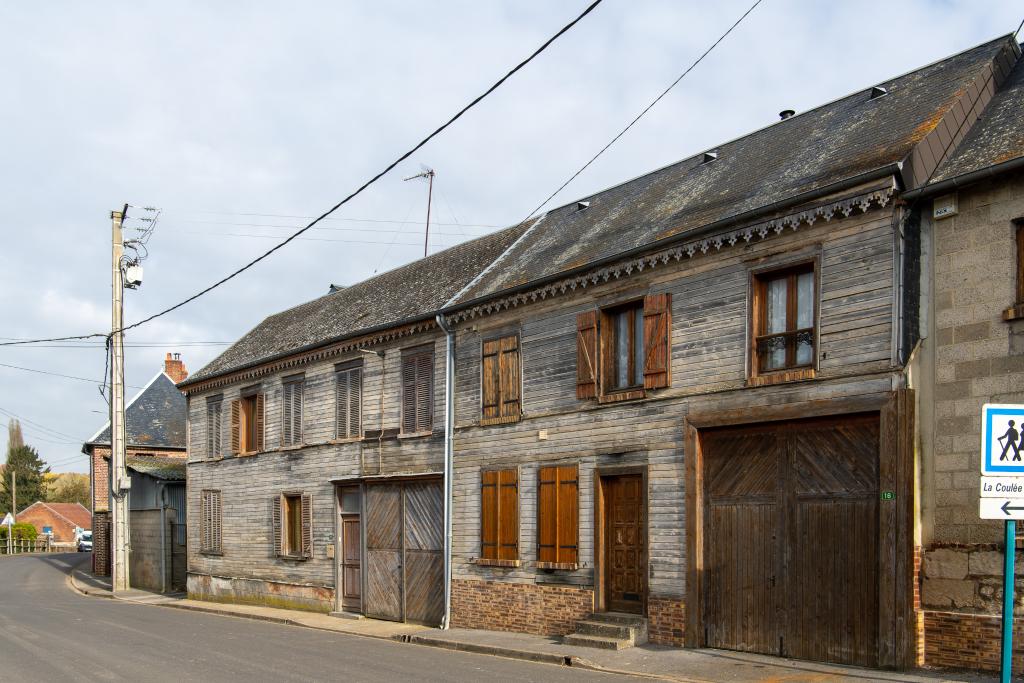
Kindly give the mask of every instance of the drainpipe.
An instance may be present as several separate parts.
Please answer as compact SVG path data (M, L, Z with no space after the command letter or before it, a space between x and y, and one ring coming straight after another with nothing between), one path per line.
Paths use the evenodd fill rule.
M444 611L441 628L446 630L450 627L451 607L452 508L453 441L454 411L454 381L455 339L454 330L449 327L442 314L437 314L436 319L438 324L446 334L445 395L445 425L443 481L444 485L443 517L444 525Z
M164 482L159 482L160 502L160 555L161 577L161 593L167 593L166 554L166 524L167 492Z

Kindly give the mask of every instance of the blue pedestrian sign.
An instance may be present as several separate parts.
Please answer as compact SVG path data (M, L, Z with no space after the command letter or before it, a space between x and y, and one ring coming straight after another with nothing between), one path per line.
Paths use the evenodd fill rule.
M982 409L981 474L986 475L1024 476L1024 405L994 404L985 404Z

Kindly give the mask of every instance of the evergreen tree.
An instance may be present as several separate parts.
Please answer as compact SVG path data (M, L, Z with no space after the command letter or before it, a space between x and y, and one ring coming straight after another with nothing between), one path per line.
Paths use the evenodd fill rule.
M16 495L19 509L24 509L36 501L45 500L45 488L42 474L49 473L49 467L45 466L35 449L29 446L22 446L8 449L7 459L0 487L0 511L11 511L12 496L11 485L11 472L14 472L16 480Z

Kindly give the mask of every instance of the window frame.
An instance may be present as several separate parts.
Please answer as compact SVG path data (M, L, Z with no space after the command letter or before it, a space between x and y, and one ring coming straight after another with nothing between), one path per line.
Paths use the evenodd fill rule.
M299 374L286 377L282 379L281 397L281 419L280 442L282 448L301 447L304 443L303 437L305 386L305 374ZM294 404L294 398L289 394L298 391L297 417L295 407L291 405L291 425L287 425L288 417L288 403L290 399Z
M224 398L222 394L206 398L206 458L218 458L224 456L223 417ZM216 429L212 428L214 424L213 416L216 414Z
M523 412L523 379L522 340L519 332L493 334L480 339L479 407L479 424L483 426L514 423L522 420ZM502 342L515 339L516 378L517 408L514 414L502 414L506 403L507 389L501 382L501 359L504 353ZM488 404L485 394L486 388L485 350L487 345L493 343L498 343L496 367L498 378L495 383L498 393L495 403L498 407L498 416L486 417L483 412Z
M537 470L537 481L536 492L537 496L536 509L537 516L536 545L537 558L535 564L538 569L565 570L575 570L579 568L580 498L580 468L578 462L566 463L541 464ZM559 507L561 496L560 488L569 481L561 478L559 471L565 468L573 468L575 472L575 503L574 538L572 558L562 556L560 551L564 546L559 541L561 535L559 525L562 516ZM555 509L551 512L555 519L554 541L555 557L554 561L540 560L542 549L542 531L544 527L544 511L542 489L542 477L544 470L555 470Z
M363 396L364 364L361 358L337 364L334 370L334 398L335 402L334 411L335 422L334 431L334 440L339 441L350 441L362 439L363 433ZM349 374L349 409L346 413L349 419L351 415L351 378L355 373L358 377L359 389L356 399L358 406L358 423L354 432L351 428L351 424L346 425L349 427L345 436L340 433L340 425L339 386L341 374Z
M200 528L199 541L201 554L210 555L223 555L223 514L222 491L218 489L202 489L200 496ZM209 537L210 543L206 542Z
M492 468L482 468L480 472L480 520L479 553L475 564L504 567L519 567L521 563L521 535L520 531L521 509L520 487L521 473L519 467L494 467ZM513 558L501 558L503 544L506 548L510 543L502 543L503 539L501 534L503 509L501 504L502 478L503 473L513 473L514 479L515 502L510 513L514 517L515 540ZM484 487L495 486L494 500L496 508L494 514L495 528L493 557L485 551L485 516ZM495 484L486 484L486 477L491 474L495 475Z
M645 344L644 335L644 313L645 297L642 296L599 308L598 342L599 346L599 392L602 397L609 398L624 395L644 394L643 361L638 369L636 366L637 354L635 349L637 326L637 319L639 318L641 344ZM629 364L628 376L632 382L625 386L614 386L618 369L618 356L619 336L615 322L617 315L627 311L630 321L628 342L629 350L628 354ZM641 346L641 358L645 360L647 349ZM634 381L639 373L639 382Z
M748 384L758 386L783 382L813 379L817 374L820 355L821 262L820 255L816 255L773 264L751 270L749 277L749 302L747 316L748 343L747 348ZM764 338L793 335L809 329L812 342L810 363L789 366L790 355L796 356L796 345L787 345L787 366L780 368L762 369L757 343ZM761 334L767 325L767 308L766 303L768 282L787 277L787 296L786 329L783 333ZM813 275L812 298L812 328L790 328L792 314L792 325L798 318L796 277L809 271Z
M434 400L436 365L436 357L434 344L425 344L401 350L399 382L400 386L400 436L425 436L433 433L434 419ZM416 408L417 415L413 418L414 428L410 430L406 430L406 386L405 379L406 367L408 363L415 363L422 357L428 357L430 370L426 375L427 387L425 393L427 402L426 413L427 425L420 425L418 418L419 409L414 397L413 403ZM417 367L417 378L419 377Z
M1004 321L1010 321L1024 318L1024 217L1019 217L1012 220L1013 230L1012 238L1014 242L1016 253L1016 261L1015 266L1016 280L1014 289L1015 293L1015 302L1002 312Z

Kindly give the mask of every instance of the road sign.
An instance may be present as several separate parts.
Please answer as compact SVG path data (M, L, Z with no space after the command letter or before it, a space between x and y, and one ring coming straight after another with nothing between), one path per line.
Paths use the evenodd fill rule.
M7 513L3 519L0 523L0 526L10 526L14 524L14 518L11 513Z
M982 476L980 479L980 496L983 498L1024 498L1024 478L1013 476Z
M1024 520L1024 499L1000 498L982 498L980 501L980 518L985 519L1014 520Z
M985 404L982 409L981 438L981 474L986 475L1024 476L1024 416L1024 405L994 404Z

